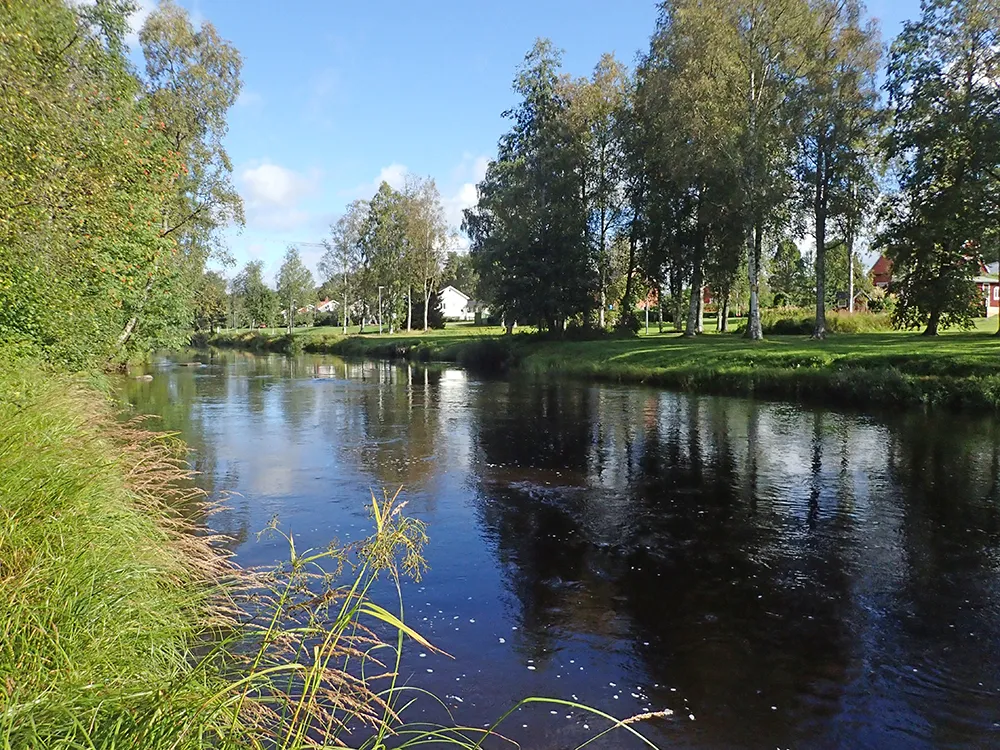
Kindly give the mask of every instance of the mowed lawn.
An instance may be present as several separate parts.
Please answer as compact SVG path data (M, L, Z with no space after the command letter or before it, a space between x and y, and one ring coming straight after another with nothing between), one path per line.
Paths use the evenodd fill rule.
M997 319L978 319L973 331L948 331L937 337L924 337L914 331L861 334L832 334L824 341L815 341L806 336L768 336L761 342L750 342L737 333L718 334L710 330L697 338L687 338L667 327L661 334L656 326L634 338L609 338L587 341L540 339L530 335L535 329L520 327L513 337L506 337L502 327L483 327L468 323L449 323L445 329L377 334L368 331L361 337L353 327L346 342L340 328L332 327L297 328L295 334L311 350L364 354L369 348L375 357L389 346L402 350L419 345L429 350L431 359L453 359L456 351L481 339L499 339L508 344L527 369L596 372L612 376L641 377L644 372L665 374L692 371L726 373L753 370L825 369L848 370L895 370L906 374L957 377L1000 375L1000 337L995 337ZM274 336L281 336L285 331L275 328ZM706 328L714 328L714 321L708 320Z

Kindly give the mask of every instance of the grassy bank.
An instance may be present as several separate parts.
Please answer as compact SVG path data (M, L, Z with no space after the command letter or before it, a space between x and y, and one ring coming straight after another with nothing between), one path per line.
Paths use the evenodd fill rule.
M191 669L191 644L208 630L218 612L210 602L207 581L220 579L226 561L212 550L209 539L189 534L185 524L167 505L197 503L196 493L181 488L184 471L166 442L136 428L119 425L112 419L102 395L68 377L45 374L28 363L0 364L0 592L4 611L0 626L0 747L111 747L116 737L144 737L155 728L154 714L168 709L182 722L219 689L221 681Z
M1000 339L992 335L997 322L982 320L973 332L951 332L933 339L907 332L833 334L824 341L814 341L805 336L769 336L762 342L749 342L738 336L709 334L690 340L673 332L589 341L556 341L525 334L504 337L501 330L458 325L425 334L345 336L324 329L299 329L293 335L271 336L259 333L221 333L202 343L270 351L300 351L355 356L453 362L495 370L513 366L528 372L558 373L601 380L652 384L676 389L723 394L750 395L867 407L927 405L976 410L1000 410Z

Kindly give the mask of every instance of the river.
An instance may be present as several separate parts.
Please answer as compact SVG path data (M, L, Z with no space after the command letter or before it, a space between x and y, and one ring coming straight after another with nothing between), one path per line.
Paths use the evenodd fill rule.
M128 381L124 395L137 412L156 416L151 425L181 432L207 490L227 498L229 509L211 518L214 528L232 537L238 561L251 566L284 558L280 541L256 536L275 515L302 548L366 535L370 490L403 488L407 512L429 524L428 575L404 588L408 622L454 658L426 653L414 643L405 651L403 678L445 700L460 724L483 726L525 695L578 700L621 717L669 707L674 715L642 725L642 732L663 748L983 747L1000 745L1000 421L949 415L889 412L876 416L786 404L568 381L484 378L459 369L305 356L294 358L230 353L194 355L205 367L180 367L183 356L156 360L151 382ZM537 706L515 714L502 729L526 748L572 748L604 724L578 711ZM408 717L445 720L427 701ZM639 747L619 733L598 747Z

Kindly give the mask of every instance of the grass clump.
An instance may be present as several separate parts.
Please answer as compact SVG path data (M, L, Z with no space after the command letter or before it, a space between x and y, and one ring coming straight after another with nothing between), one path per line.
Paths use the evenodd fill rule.
M195 490L184 488L185 468L170 439L114 422L101 396L67 376L47 375L22 361L18 366L0 365L0 595L4 608L0 626L0 747L109 747L98 739L129 730L146 741L141 725L156 711L191 711L212 693L211 681L190 671L191 646L196 636L210 631L226 619L222 602L213 602L203 581L224 579L228 565L206 536L191 535L178 509L199 501Z

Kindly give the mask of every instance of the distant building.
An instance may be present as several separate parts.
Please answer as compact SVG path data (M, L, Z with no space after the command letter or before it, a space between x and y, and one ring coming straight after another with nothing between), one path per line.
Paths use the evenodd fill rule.
M992 317L1000 314L1000 263L995 262L988 264L981 264L980 273L972 279L983 293L983 314L987 317ZM872 268L870 272L874 286L889 292L893 279L893 271L892 262L884 256L880 256Z
M317 304L315 308L317 312L324 313L332 313L337 307L337 303L329 298L326 298Z
M451 285L445 287L438 292L441 304L442 317L447 320L469 321L474 319L475 311L470 303L472 302L470 297Z
M887 291L892 279L892 262L883 255L878 258L869 273L875 287Z

